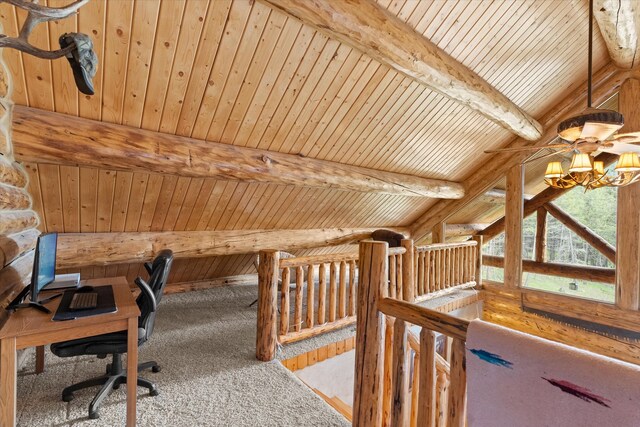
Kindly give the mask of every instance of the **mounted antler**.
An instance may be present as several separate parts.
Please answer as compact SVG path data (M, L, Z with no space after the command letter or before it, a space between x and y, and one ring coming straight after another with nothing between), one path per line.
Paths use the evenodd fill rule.
M63 34L59 40L61 49L50 51L44 50L30 44L28 38L35 27L40 23L66 18L77 13L78 9L85 5L90 0L77 0L66 6L59 8L48 7L39 5L37 0L30 1L22 0L0 0L0 3L7 3L27 11L28 15L17 37L10 37L0 34L0 48L4 47L16 49L40 58L52 60L65 56L69 61L73 71L76 84L82 93L93 95L92 79L95 74L97 66L97 58L93 50L93 45L91 40L86 34L74 33Z

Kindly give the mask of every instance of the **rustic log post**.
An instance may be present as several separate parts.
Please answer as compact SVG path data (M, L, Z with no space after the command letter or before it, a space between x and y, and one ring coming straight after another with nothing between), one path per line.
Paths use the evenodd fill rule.
M360 242L359 261L359 276L356 339L356 350L353 415L353 425L357 427L379 426L381 421L381 413L384 345L384 316L378 309L379 299L386 296L388 272L388 246L387 242L371 241Z
M547 213L546 208L542 207L537 210L536 232L535 241L535 258L534 258L536 262L545 262L546 260L547 239L546 238L546 227Z
M420 377L419 385L414 383L414 387L419 387L419 393L418 424L422 427L428 427L435 426L436 416L436 364L435 360L436 350L435 333L423 327L420 333L420 365L413 368L420 370L419 379Z
M402 247L404 247L406 251L402 256L402 263L403 267L402 271L403 293L402 298L406 301L413 302L415 298L415 287L414 264L418 255L414 251L414 242L410 239L403 239L401 242Z
M640 185L635 184L618 189L617 223L616 276L616 305L621 308L636 310L640 309ZM624 131L631 131L640 129L640 110L636 102L640 96L640 80L630 79L622 83L619 96L620 112L624 115L625 121Z
M504 251L505 255L504 276L504 285L510 287L520 287L522 282L522 232L523 210L523 197L524 177L522 164L513 167L507 172L505 218L505 244Z
M454 337L452 345L450 368L450 380L448 406L448 427L464 427L466 423L465 411L466 399L466 368L465 341Z
M408 330L406 321L396 318L394 322L393 339L392 388L391 386L392 407L391 426L396 427L402 427L408 425L410 411L409 405L410 401L409 396L409 381L410 377L409 368L409 361L407 357L409 351L407 334Z
M279 264L279 252L274 250L267 250L259 252L260 260L259 267L257 321L256 356L258 360L265 361L273 360L275 356L277 336L276 322L277 312L276 302Z
M446 237L446 223L442 222L435 225L432 230L432 235L431 239L432 243L445 243Z
M474 252L475 256L474 266L474 270L472 274L474 278L471 280L475 280L478 286L482 285L482 277L483 255L482 251L483 243L483 235L473 236L473 240L477 242L477 245Z

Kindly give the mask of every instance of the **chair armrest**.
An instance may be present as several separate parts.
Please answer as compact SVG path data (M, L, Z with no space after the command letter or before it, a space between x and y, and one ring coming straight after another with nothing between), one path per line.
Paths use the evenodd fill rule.
M147 299L149 304L151 305L151 312L155 312L157 308L157 302L155 296L153 292L149 286L140 276L135 279L135 283L141 291L143 298Z
M151 262L146 262L145 261L144 266L148 274L151 275L153 271L153 267Z

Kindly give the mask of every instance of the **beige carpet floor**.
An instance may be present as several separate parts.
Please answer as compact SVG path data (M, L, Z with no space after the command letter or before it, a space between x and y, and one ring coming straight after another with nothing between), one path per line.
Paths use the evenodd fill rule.
M301 382L277 361L266 363L258 362L254 357L255 345L256 310L247 306L257 297L257 287L242 285L182 294L165 296L159 308L154 334L149 342L140 349L140 361L157 360L164 369L159 373L145 372L142 376L155 382L160 392L158 397L150 397L143 388L138 388L138 426L349 426L348 422ZM112 393L104 402L98 420L88 420L88 406L97 388L77 392L72 403L61 402L61 391L65 386L103 373L107 361L89 357L60 359L46 351L46 371L38 376L33 373L33 354L28 358L18 377L18 426L123 426L125 422L125 386Z

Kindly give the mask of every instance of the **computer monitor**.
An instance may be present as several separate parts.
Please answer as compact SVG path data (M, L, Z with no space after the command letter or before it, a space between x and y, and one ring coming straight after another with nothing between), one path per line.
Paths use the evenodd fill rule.
M46 233L39 236L37 241L31 282L30 287L30 300L33 302L38 302L38 295L42 288L55 280L55 272L57 241L57 233Z

